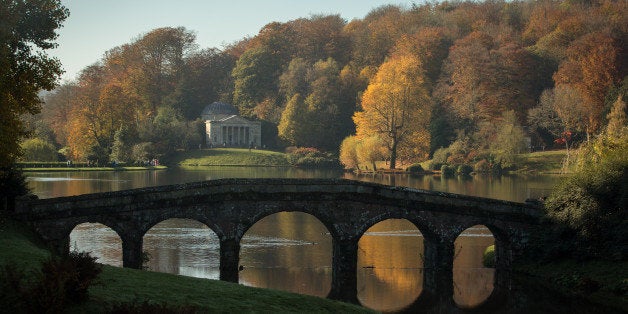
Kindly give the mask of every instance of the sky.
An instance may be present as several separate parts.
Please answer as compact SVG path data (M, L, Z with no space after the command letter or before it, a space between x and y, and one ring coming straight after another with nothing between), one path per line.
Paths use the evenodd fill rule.
M177 27L182 26L196 34L196 42L199 48L220 48L249 36L255 36L263 26L271 22L284 22L317 14L338 14L347 21L364 18L372 9L388 4L393 4L408 7L419 1L399 0L220 0L77 0L61 0L62 4L70 10L70 15L58 32L58 48L49 51L49 55L58 58L61 62L65 71L61 81L74 80L82 69L100 60L106 51L118 46L131 42L154 29L162 27Z

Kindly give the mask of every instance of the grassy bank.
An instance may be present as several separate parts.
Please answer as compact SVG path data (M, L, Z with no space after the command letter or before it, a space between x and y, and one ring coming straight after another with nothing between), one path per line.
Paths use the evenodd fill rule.
M180 276L168 274L104 266L98 282L89 288L90 298L88 302L71 308L68 312L85 313L102 313L116 304L134 302L141 305L145 300L152 304L162 304L167 303L169 307L192 307L201 312L274 312L358 313L370 311L360 307L340 302L314 297L265 289L246 287L241 285L212 280ZM0 216L0 265L14 264L31 273L51 254L37 242L37 237L24 225Z
M63 172L74 171L78 172L83 171L129 171L152 170L162 170L167 169L167 166L146 166L148 167L140 166L130 166L128 167L35 167L21 168L22 171L27 172Z
M254 150L235 148L215 148L211 149L194 150L179 152L172 160L172 164L177 164L183 166L262 166L267 167L286 166L290 166L284 153L262 150Z
M552 174L556 174L561 173L563 165L563 161L566 155L566 150L556 150L554 151L550 151L536 152L518 155L517 162L517 168L516 172L528 172Z

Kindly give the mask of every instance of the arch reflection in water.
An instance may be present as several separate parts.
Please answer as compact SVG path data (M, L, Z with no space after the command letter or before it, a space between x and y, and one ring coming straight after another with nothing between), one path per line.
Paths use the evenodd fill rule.
M197 221L188 219L168 219L155 225L143 236L143 249L148 255L149 259L146 265L150 270L202 278L219 279L219 241L217 235L205 225Z
M70 234L70 251L85 252L90 252L90 255L97 258L96 262L119 267L122 267L122 243L120 238L116 232L110 228L100 223L82 223L75 227Z
M358 298L364 306L381 311L393 311L402 309L414 302L421 293L423 284L423 255L424 251L423 238L417 227L406 219L389 219L373 225L361 238L358 245L358 268L357 272L358 290Z
M240 283L250 286L269 288L323 297L328 296L331 286L332 239L327 229L318 219L311 215L299 212L281 212L266 217L257 222L249 229L241 240L240 263L243 267L239 275Z
M494 237L490 230L482 225L476 225L465 230L459 235L454 244L455 250L453 268L454 300L457 305L462 308L472 308L478 306L488 299L494 288L495 268L488 268L483 266L483 254L487 247L495 243Z

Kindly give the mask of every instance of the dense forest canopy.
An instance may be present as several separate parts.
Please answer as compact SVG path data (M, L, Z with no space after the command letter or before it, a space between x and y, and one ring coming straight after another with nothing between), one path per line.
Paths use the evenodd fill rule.
M203 107L215 101L233 103L245 117L264 121L264 142L275 147L300 146L338 152L344 139L355 134L345 149L357 149L362 141L383 159L411 161L423 160L445 148L450 159L469 160L489 151L493 162L508 161L508 156L528 146L545 147L564 146L564 141L554 142L569 133L569 143L587 140L600 133L608 122L606 116L618 98L625 100L628 87L626 47L628 28L628 1L543 0L538 1L459 1L420 4L407 8L390 5L375 9L362 19L347 21L336 15L317 15L283 23L272 22L263 27L257 35L221 48L198 48L193 31L180 27L155 29L131 42L108 51L101 60L83 70L75 81L64 84L46 98L42 113L30 120L32 135L63 149L68 158L131 161L163 156L177 149L196 147L203 142L203 124L198 119ZM346 151L343 156L357 156Z

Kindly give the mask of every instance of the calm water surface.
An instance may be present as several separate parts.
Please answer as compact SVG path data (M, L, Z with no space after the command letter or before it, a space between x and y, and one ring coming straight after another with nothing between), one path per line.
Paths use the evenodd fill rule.
M76 172L28 173L29 187L41 198L46 198L226 178L345 178L385 184L487 197L521 202L528 198L546 195L559 178L550 176L457 177L443 178L436 176L390 175L358 175L329 170L303 170L287 168L258 168L224 167L225 168L173 169L161 171L117 172ZM244 267L239 277L242 284L290 291L324 297L331 289L332 239L325 227L310 214L281 212L264 218L247 231L241 243L240 263ZM389 311L399 310L410 304L421 294L423 282L423 238L420 231L407 220L391 219L375 225L366 232L359 242L358 255L358 298L364 306L378 310ZM151 270L204 278L219 279L219 243L215 234L206 226L195 221L183 219L170 219L154 226L144 237L144 248L150 258L146 265ZM459 307L472 307L481 303L490 295L493 288L494 269L482 267L482 252L495 242L489 230L482 226L474 226L464 231L455 243L454 279L454 300ZM107 227L99 224L83 224L76 227L71 234L71 246L79 250L90 251L103 263L121 266L121 242L116 233Z

